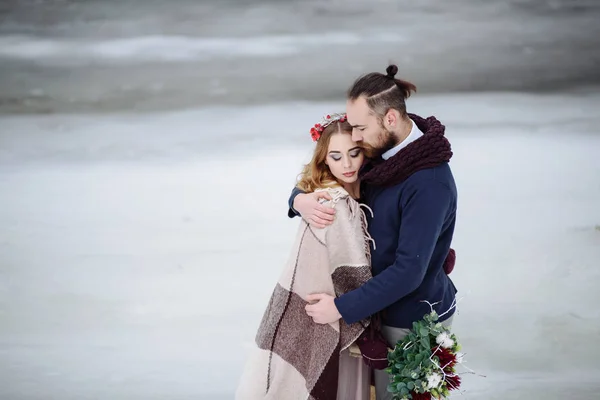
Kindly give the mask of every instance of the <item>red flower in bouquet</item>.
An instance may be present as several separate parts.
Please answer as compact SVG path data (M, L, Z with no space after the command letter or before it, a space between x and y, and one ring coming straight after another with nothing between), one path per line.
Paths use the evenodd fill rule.
M461 378L457 375L446 375L445 380L447 382L447 386L448 390L455 390L459 388L461 383Z
M444 369L445 372L449 372L456 364L456 356L451 350L440 347L437 347L432 350L433 355L438 357L440 361L440 367Z
M410 394L412 396L412 400L432 400L431 392L430 394L429 392L423 393L417 393L413 391L411 391Z

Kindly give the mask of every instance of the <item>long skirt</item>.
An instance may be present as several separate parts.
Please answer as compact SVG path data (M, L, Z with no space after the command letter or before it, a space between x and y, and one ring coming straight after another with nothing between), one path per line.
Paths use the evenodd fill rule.
M243 373L236 391L235 400L306 400L310 397L305 387L282 387L276 391L271 390L268 395L264 392L266 385L266 378L265 367L269 360L268 351L253 349ZM362 358L351 355L349 349L340 352L337 399L330 400L370 400L371 369L363 362ZM296 370L290 370L289 374L297 374ZM283 364L287 368L294 368L288 365Z
M352 356L348 350L343 350L340 355L340 361L337 400L370 400L371 369L363 362L362 358L358 357Z

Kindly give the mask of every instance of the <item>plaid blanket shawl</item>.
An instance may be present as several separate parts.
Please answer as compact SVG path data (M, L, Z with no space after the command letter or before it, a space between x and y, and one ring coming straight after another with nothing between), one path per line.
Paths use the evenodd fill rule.
M365 320L349 325L340 320L330 324L316 324L305 312L306 296L315 293L326 293L336 296L359 287L371 278L369 239L364 212L356 201L342 188L326 189L333 198L327 202L336 209L335 221L325 229L313 229L305 221L301 222L292 253L278 281L262 319L255 340L255 346L251 351L236 392L236 400L335 400L337 395L338 372L340 352L350 346L362 333L370 321Z

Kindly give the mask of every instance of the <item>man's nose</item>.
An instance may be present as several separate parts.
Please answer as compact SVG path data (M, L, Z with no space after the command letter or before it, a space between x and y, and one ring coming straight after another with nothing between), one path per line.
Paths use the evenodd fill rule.
M351 136L353 141L358 142L358 141L362 141L363 138L362 137L358 132L353 131Z

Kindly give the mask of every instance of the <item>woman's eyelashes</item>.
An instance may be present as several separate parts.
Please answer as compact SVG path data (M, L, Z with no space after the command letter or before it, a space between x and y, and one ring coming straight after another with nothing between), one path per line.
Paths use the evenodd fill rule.
M359 149L349 152L349 156L352 158L356 158L361 155L361 151L362 150ZM329 157L335 161L340 161L342 158L342 156L338 154L333 154Z

